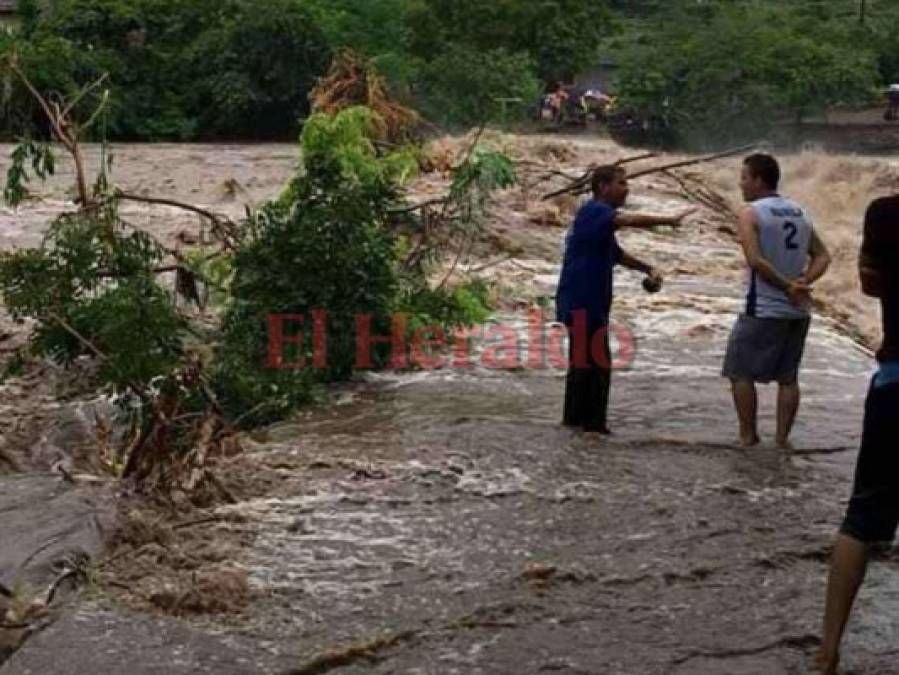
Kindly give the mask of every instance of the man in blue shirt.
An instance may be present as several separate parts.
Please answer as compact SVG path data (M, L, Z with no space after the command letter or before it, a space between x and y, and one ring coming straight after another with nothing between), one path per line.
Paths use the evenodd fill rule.
M608 336L608 327L613 295L613 268L619 264L647 275L646 289L658 290L662 282L661 274L649 265L630 255L619 246L614 232L623 227L646 228L663 225L678 227L693 208L673 216L626 214L618 210L626 201L629 191L626 172L619 166L601 166L594 171L592 182L593 198L580 208L566 237L563 263L556 298L557 320L568 327L570 337L569 368L566 380L563 425L608 435L607 413L611 376L611 359Z
M852 495L833 552L827 592L823 639L816 661L818 671L826 675L835 675L838 666L840 644L857 593L864 579L868 559L873 545L893 541L899 525L899 195L872 201L865 215L864 235L859 262L859 271L863 293L880 300L883 320L883 344L877 355L879 370L872 382L866 402L864 426Z

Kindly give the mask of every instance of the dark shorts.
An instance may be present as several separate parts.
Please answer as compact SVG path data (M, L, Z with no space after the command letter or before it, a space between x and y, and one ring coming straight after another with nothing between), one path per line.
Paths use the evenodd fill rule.
M786 319L762 318L740 315L732 331L727 346L722 375L734 381L747 381L763 383L775 381L781 384L791 384L796 383L810 325L810 319Z
M862 442L857 462L853 492L841 530L845 534L865 543L889 542L894 540L899 522L899 382L878 387L872 387L867 397Z

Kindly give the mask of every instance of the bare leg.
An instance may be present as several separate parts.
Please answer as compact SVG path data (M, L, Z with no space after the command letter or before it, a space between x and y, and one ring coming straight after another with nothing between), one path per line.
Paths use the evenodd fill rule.
M837 538L832 557L827 593L822 643L816 658L816 668L824 675L836 675L839 660L839 649L855 598L865 576L869 552L867 545L845 534L840 534Z
M758 402L755 384L749 381L733 381L733 397L739 420L741 444L744 447L750 447L758 444L760 440L757 431L757 416Z
M781 384L778 391L777 414L777 431L776 440L778 447L785 448L789 448L789 437L793 427L799 408L801 395L798 382L792 384Z

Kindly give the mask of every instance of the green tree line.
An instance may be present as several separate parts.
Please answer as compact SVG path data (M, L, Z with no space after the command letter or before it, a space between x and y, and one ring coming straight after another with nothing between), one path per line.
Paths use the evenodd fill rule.
M308 92L339 49L348 46L373 61L397 97L421 110L435 124L472 125L501 114L500 99L521 100L512 110L525 116L548 83L571 82L600 62L614 64L614 81L600 83L620 96L621 104L664 117L683 143L701 138L723 140L760 133L775 119L804 117L834 105L863 105L876 100L878 90L899 77L899 8L890 0L859 0L493 0L86 0L19 0L19 26L0 34L0 50L15 53L40 90L65 95L107 72L110 101L103 123L109 138L132 140L294 137L309 111ZM17 84L5 82L0 130L8 135L41 117Z
M880 103L885 85L899 80L899 7L884 0L868 0L863 15L858 0L822 0L746 1L712 0L662 4L645 0L626 11L626 28L606 41L599 50L619 63L618 88L626 104L666 114L681 143L695 147L756 138L778 121L801 121L838 106L855 107Z

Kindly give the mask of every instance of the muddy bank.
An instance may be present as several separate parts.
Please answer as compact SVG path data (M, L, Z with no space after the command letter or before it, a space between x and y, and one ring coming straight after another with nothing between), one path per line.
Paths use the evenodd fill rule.
M33 474L0 478L0 619L0 663L4 662L35 634L54 622L60 605L86 583L89 569L101 558L114 523L111 491L104 486L78 487L63 481L60 475Z

